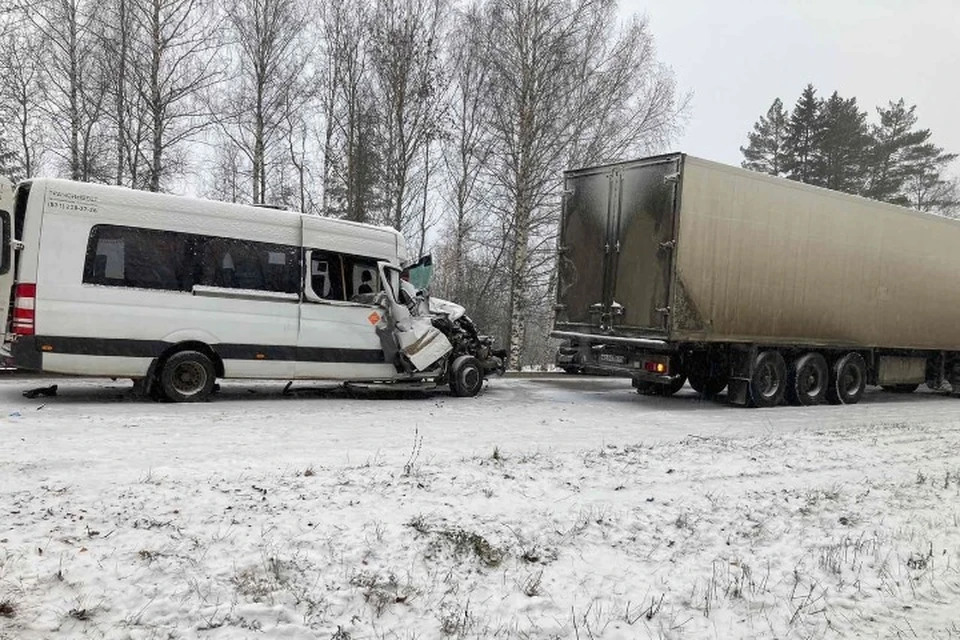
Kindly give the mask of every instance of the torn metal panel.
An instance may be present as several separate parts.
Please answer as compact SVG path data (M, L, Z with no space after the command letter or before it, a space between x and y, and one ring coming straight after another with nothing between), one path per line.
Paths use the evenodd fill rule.
M428 369L442 358L452 351L453 347L448 339L425 318L413 318L411 330L404 331L398 331L397 336L400 347L404 354L418 371L423 371Z

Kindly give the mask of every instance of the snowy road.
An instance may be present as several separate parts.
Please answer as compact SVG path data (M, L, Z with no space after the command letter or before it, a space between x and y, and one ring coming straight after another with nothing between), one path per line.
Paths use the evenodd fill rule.
M485 638L960 638L960 398L924 392L905 397L872 392L857 406L747 410L701 401L688 389L673 398L639 397L624 379L558 377L494 379L480 397L350 395L340 388L298 386L286 397L281 383L228 383L213 402L194 405L161 404L130 399L128 381L0 377L0 640L101 637L122 639L279 637L327 640ZM27 400L22 391L58 383L57 397Z
M334 387L296 386L293 397L282 397L283 383L227 383L215 401L197 405L162 404L132 400L128 395L129 381L9 378L0 379L0 420L4 421L5 444L0 451L0 464L10 464L43 450L51 477L69 477L79 469L114 476L122 468L139 474L148 469L205 467L213 457L230 459L238 466L329 464L358 464L377 457L409 454L415 428L423 438L424 455L467 457L498 448L566 452L621 442L652 444L678 440L691 435L731 437L836 429L883 424L955 422L960 414L960 398L921 392L910 396L871 392L856 406L747 410L699 400L688 387L673 398L640 397L624 379L559 376L492 380L481 396L471 399L452 398L444 394L396 397L373 392L356 399ZM23 399L22 390L58 383L57 398Z

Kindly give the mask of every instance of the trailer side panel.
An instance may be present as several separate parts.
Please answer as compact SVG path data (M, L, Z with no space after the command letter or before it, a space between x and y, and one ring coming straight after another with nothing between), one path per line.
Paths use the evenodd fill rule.
M960 263L960 222L725 166L687 156L684 163L672 303L671 341L740 342L792 345L837 345L907 349L960 350L960 289L957 285Z

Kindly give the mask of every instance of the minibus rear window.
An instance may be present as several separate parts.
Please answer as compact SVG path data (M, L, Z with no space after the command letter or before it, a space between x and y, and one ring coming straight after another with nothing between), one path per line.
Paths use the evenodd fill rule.
M0 230L0 254L2 254L2 258L0 258L0 275L4 275L10 272L12 251L11 247L12 233L12 223L10 213L6 211L0 211L0 226L2 226L2 230Z

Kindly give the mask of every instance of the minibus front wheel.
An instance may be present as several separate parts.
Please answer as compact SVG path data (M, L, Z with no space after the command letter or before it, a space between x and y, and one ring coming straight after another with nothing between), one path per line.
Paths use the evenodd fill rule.
M214 364L208 356L198 351L187 350L177 352L171 355L163 362L159 377L160 385L165 396L175 402L201 402L208 398L214 387L216 376Z

